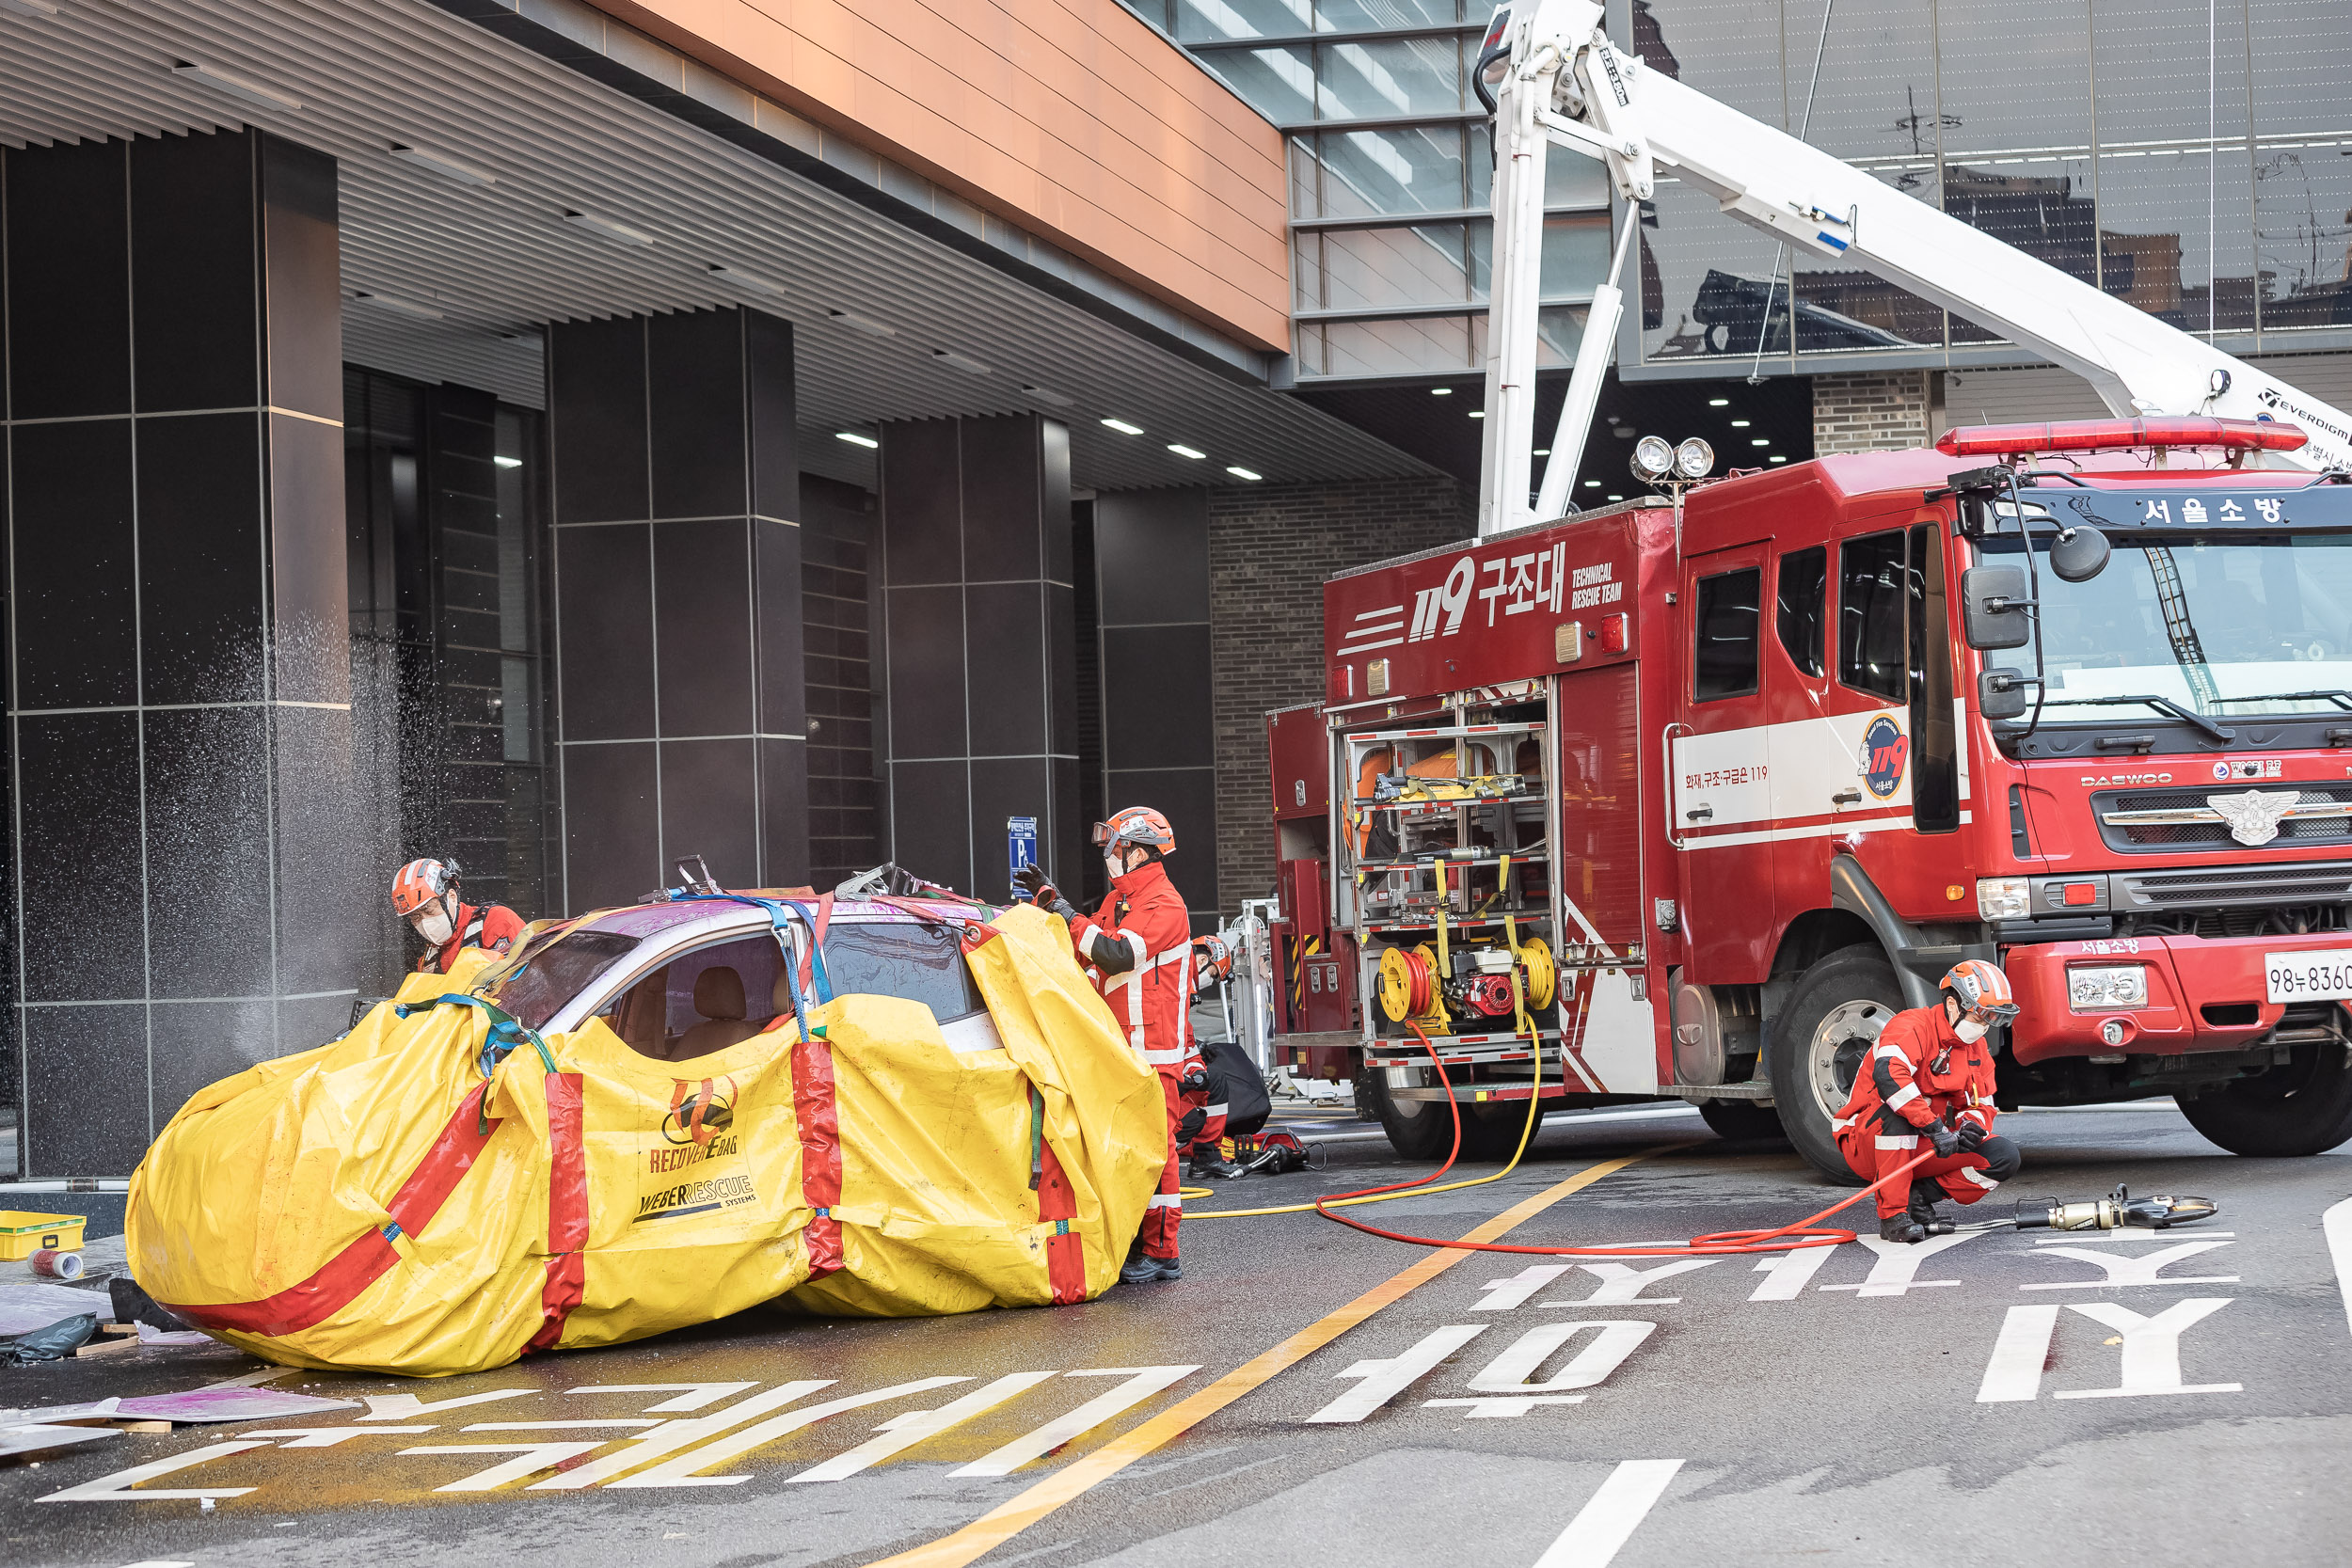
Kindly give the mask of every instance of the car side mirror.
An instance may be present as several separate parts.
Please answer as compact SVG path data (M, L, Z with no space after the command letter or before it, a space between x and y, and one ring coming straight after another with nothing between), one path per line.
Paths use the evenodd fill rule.
M1975 566L1963 572L1962 582L1966 641L1970 647L1980 650L1999 650L2025 646L2032 638L2028 611L2033 607L2024 569L2017 565Z
M2110 553L2109 544L2103 532L2096 528L2079 525L2061 531L2052 542L2049 551L2049 564L2053 574L2068 583L2080 583L2097 577L2106 566Z
M1997 667L1984 670L1979 677L1979 711L1987 720L2008 720L2022 717L2031 707L2026 689L2039 683L2013 669Z

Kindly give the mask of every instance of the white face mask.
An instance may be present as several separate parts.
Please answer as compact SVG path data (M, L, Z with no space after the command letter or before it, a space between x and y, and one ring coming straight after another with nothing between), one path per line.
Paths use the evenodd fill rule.
M1105 855L1104 862L1107 876L1114 880L1127 874L1120 855Z
M1963 1016L1954 1026L1954 1032L1963 1043L1973 1044L1983 1038L1987 1032L1986 1025L1973 1018Z
M437 902L420 909L411 918L411 923L420 935L432 946L437 948L445 944L453 933L453 927L450 916L441 904Z

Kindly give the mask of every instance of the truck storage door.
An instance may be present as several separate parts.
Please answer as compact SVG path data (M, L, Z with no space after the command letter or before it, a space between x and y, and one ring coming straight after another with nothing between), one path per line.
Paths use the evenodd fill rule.
M1758 980L1769 964L1775 923L1767 706L1763 689L1760 636L1768 549L1758 544L1691 557L1683 563L1679 602L1686 607L1688 667L1682 686L1679 721L1671 732L1670 831L1677 845L1679 917L1689 949L1689 977L1708 984Z

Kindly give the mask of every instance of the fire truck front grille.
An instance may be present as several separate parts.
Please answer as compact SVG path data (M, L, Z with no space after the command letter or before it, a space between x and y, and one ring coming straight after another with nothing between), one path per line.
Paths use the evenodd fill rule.
M2209 789L2097 792L2090 797L2091 809L2106 847L2125 853L2187 852L2246 847L2236 844L2228 822L2209 803L2209 796L2239 794L2260 784L2222 784ZM2288 816L2277 823L2277 836L2261 847L2286 847L2328 844L2352 845L2352 785L2303 785L2294 810L2314 815ZM2175 820L2149 820L2159 815Z
M2352 862L2240 865L2145 873L2116 873L2111 878L2111 897L2118 911L2148 911L2259 906L2273 908L2340 903L2352 899Z

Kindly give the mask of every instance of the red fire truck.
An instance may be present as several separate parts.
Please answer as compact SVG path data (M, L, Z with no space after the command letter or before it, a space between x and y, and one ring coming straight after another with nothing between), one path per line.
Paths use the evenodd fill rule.
M1838 456L1731 478L1364 567L1327 584L1324 703L1268 716L1282 906L1279 1061L1311 1073L1343 1059L1401 1154L1442 1154L1460 1101L1467 1155L1508 1149L1540 1066L1543 1099L1565 1105L1678 1096L1731 1135L1780 1131L1820 1169L1846 1175L1829 1127L1886 1017L1933 1001L1938 976L1966 956L2000 961L2024 1010L1997 1045L2001 1106L2173 1097L2201 1133L2241 1154L2312 1154L2352 1134L2352 490L2339 476L2234 466L2249 450L2301 443L2286 426L2185 419L1955 431L1935 450Z

